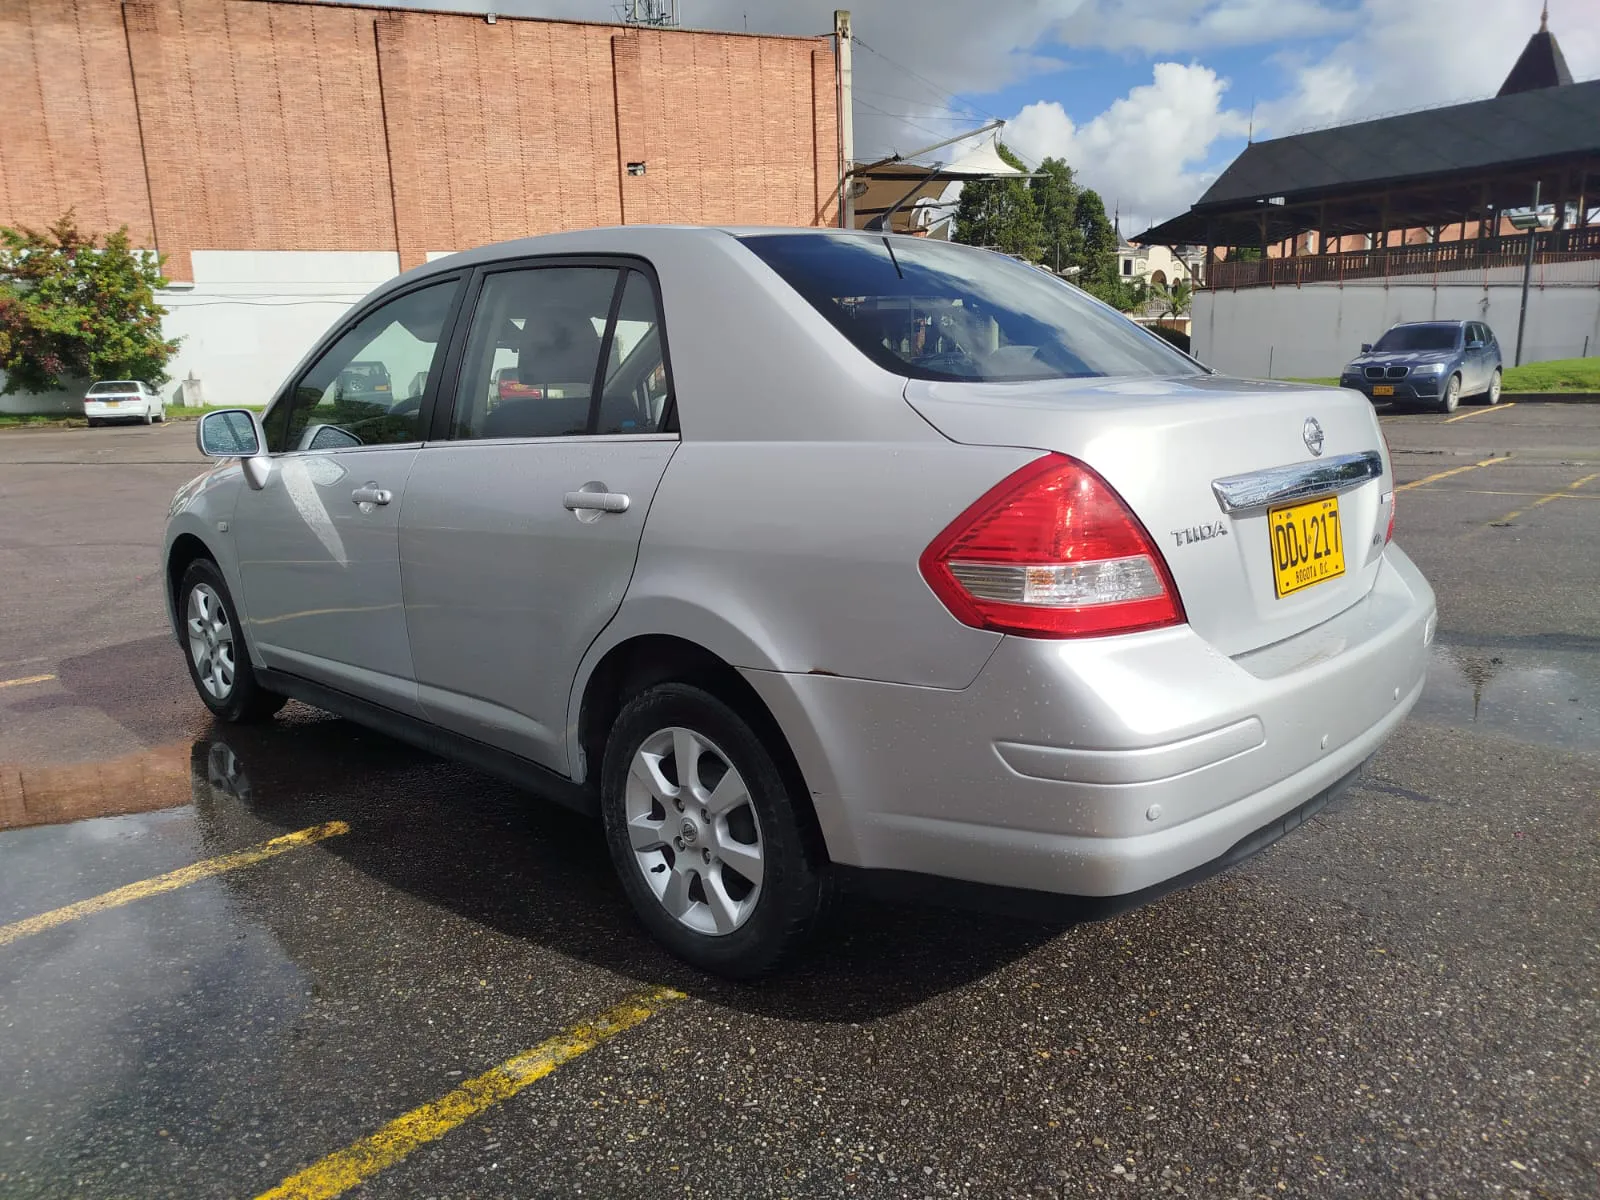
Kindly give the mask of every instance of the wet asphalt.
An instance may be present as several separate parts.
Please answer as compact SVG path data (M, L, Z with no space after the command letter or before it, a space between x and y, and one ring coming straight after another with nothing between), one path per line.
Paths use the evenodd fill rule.
M188 426L0 434L0 927L323 821L347 821L348 834L0 945L0 1197L251 1196L642 987L673 986L688 996L356 1187L357 1196L629 1197L1600 1196L1600 833L1600 406L1524 404L1456 419L1400 413L1383 418L1402 483L1400 499L1398 536L1440 593L1438 644L1425 696L1361 785L1287 839L1235 870L1114 920L1063 927L846 898L812 952L789 973L755 988L708 981L657 951L632 923L594 826L489 779L295 704L262 730L214 729L163 626L156 558L166 500L200 465Z

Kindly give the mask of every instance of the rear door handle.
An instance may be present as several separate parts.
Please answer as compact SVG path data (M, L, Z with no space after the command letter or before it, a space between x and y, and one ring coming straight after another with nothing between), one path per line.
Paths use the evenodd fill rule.
M358 504L387 505L392 501L393 496L389 490L370 484L356 488L352 493L352 501Z
M576 512L584 510L612 513L622 513L628 511L632 500L628 494L599 491L578 490L565 493L562 503L566 509Z

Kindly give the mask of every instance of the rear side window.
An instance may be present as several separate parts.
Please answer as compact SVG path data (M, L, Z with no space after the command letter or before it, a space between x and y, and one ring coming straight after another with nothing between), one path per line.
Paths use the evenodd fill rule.
M959 381L1017 381L1109 376L1184 376L1202 374L1203 369L1160 339L1047 272L1002 255L946 243L899 236L878 238L813 234L765 234L746 237L743 241L864 353L885 369L914 378Z
M459 380L452 432L456 440L567 437L595 434L649 434L659 430L670 395L655 289L648 275L625 267L551 265L501 271L486 276L476 307Z

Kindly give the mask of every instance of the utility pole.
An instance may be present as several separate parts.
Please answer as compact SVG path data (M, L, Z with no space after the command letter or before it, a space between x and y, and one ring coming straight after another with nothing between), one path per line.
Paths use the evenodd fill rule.
M854 164L853 125L852 40L851 14L849 10L836 10L834 14L834 31L836 38L838 62L838 111L841 165L840 182L840 225L846 229L853 229L855 211L853 170Z
M1523 343L1529 292L1537 235L1539 230L1540 180L1535 180L1532 215L1534 219L1529 228L1529 242L1522 285L1517 337L1514 366L1520 366L1522 362Z

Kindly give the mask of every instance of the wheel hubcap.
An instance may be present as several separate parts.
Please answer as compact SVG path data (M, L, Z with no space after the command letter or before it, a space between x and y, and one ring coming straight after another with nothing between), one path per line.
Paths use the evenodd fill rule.
M214 699L225 702L234 687L235 659L233 632L220 597L208 584L200 583L191 590L187 605L186 622L191 659L201 684Z
M706 737L683 727L658 730L643 741L631 762L624 798L629 840L638 869L663 908L684 925L700 933L725 936L742 926L758 904L764 872L763 843L760 826L745 783L724 752Z

